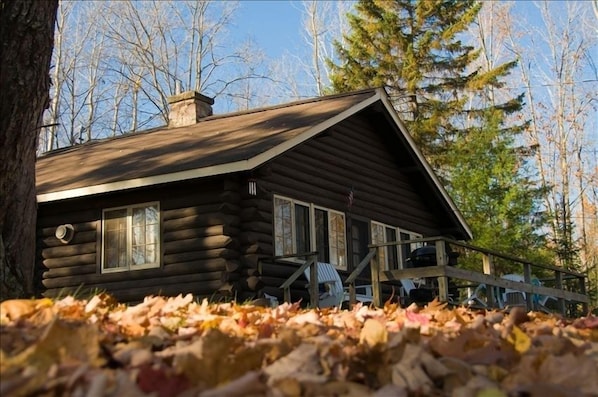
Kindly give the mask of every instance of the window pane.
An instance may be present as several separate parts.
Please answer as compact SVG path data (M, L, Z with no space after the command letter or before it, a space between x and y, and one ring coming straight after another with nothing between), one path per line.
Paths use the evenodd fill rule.
M155 244L148 244L146 247L146 251L145 255L146 257L147 263L156 263L158 262L157 253L157 245Z
M328 222L328 215L326 211L317 209L315 211L315 232L316 246L315 248L318 252L318 261L325 263L330 263L330 247L329 243Z
M145 207L145 211L146 223L149 224L159 224L159 210L157 205L153 205L151 206Z
M330 213L330 263L331 263L338 267L346 268L346 246L345 226L344 215L337 213Z
M110 269L118 268L127 266L126 257L127 244L126 243L126 225L127 209L120 209L118 210L108 211L104 213L105 224L104 237L104 247L105 251L104 266L105 268Z
M274 208L275 240L275 255L283 255L292 254L292 224L291 201L279 198L274 198Z
M132 242L131 265L139 265L148 264L157 262L156 254L157 244L159 238L158 234L159 226L159 218L157 205L143 207L137 207L132 209Z
M145 208L146 224L145 241L146 247L145 254L147 263L158 263L159 261L158 255L159 245L159 234L160 230L159 217L159 209L156 205Z
M372 230L372 243L375 244L380 244L385 242L384 239L384 228L383 226L379 224L373 223L371 228Z
M144 249L143 251L143 247L135 246L133 246L132 251L132 264L135 265L140 265L146 263Z
M310 252L310 234L309 207L303 206L304 205L295 204L295 224L296 246L296 252L299 253Z

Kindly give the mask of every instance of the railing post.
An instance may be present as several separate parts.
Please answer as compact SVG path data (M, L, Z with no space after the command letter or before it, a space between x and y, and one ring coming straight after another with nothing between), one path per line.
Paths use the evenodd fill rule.
M448 277L444 276L441 276L437 278L439 291L439 300L443 302L448 302L449 300L448 287Z
M355 268L345 281L345 282L349 287L349 301L351 305L356 304L356 291L355 282L356 278L360 275L367 265L369 262L370 264L374 255L376 255L377 249L371 247L368 253Z
M448 263L448 257L446 253L445 242L444 240L438 240L435 242L436 260L436 266L446 266ZM438 292L440 301L447 302L449 301L448 286L448 278L445 276L438 276L437 279L439 291Z
M289 303L291 302L291 298L290 287L285 287L283 291L284 291L284 302Z
M349 288L349 301L350 305L354 305L356 302L356 292L355 283L354 281L350 283Z
M581 294L586 295L585 277L579 277L579 289ZM588 315L589 311L589 307L587 302L582 302L582 307L583 315Z
M382 301L380 279L380 265L377 253L372 257L371 264L371 273L372 291L373 297L372 297L374 305L378 307L382 307Z
M438 240L435 242L436 258L436 262L437 266L443 266L448 264L448 257L446 253L445 241L443 240Z
M310 279L309 290L311 305L312 307L317 308L319 307L319 284L317 266L317 255L312 255L309 260L311 261L310 266Z
M531 285L531 266L527 263L523 263L524 282L528 285ZM525 294L526 298L526 307L528 311L532 311L534 308L533 295L535 294L531 293L527 293Z
M484 274L495 276L495 270L492 255L483 253L482 256L483 270ZM491 285L486 285L487 304L491 307L495 307L499 306L497 301L498 297L495 294L495 287Z
M560 290L563 290L562 275L563 274L559 271L555 271L555 287ZM561 297L557 298L557 304L559 312L564 316L566 313L565 300Z

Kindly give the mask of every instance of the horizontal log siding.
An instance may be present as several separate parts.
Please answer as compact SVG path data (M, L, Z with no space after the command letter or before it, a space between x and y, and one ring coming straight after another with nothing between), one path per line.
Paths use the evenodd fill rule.
M67 203L41 204L38 226L38 262L37 267L40 292L48 296L77 291L81 294L95 291L104 290L125 301L139 301L149 294L175 295L181 293L192 293L198 296L212 296L224 285L241 280L241 271L238 236L241 230L240 211L240 194L234 189L225 189L223 179L214 178L199 182L187 182L168 187L148 189L99 197L91 197ZM155 201L160 202L162 229L162 262L160 268L110 273L101 273L100 266L99 243L102 209ZM69 244L64 244L54 237L56 226L71 222L75 229L75 236Z
M77 203L69 202L68 204L51 207L47 205L41 205L38 210L35 275L35 285L36 291L43 292L47 289L43 284L43 280L63 280L69 277L78 277L96 273L99 261L98 251L98 233L101 216L101 209L94 209ZM75 233L72 240L66 245L55 237L56 227L66 223L72 224ZM58 291L65 286L59 281Z
M427 198L421 196L411 178L403 171L393 151L402 152L394 149L373 130L373 126L364 117L354 116L349 120L336 126L321 137L313 139L276 159L271 163L272 175L267 177L268 187L275 193L318 204L347 213L347 195L352 187L354 191L354 200L351 210L353 214L423 234L430 235L441 233L442 225L436 216L438 209L426 206ZM394 140L399 146L399 139Z
M229 226L227 232L224 236L231 240L231 243L226 247L238 252L240 247L239 238L241 220L240 216L241 208L241 202L240 187L238 179L234 176L226 176L223 181L222 191L220 193L220 197L222 208L221 212L226 214L229 218L229 222L224 223ZM228 266L222 275L222 285L218 288L218 292L223 295L227 295L228 298L233 298L243 289L240 281L242 277L241 270L241 266L239 261L229 261L229 263L234 263L234 266Z
M258 186L256 195L249 195L249 176L240 175L237 179L228 181L230 185L237 188L241 196L239 203L241 208L239 214L241 226L238 238L240 249L240 270L241 277L236 285L238 289L237 296L244 300L257 298L262 291L263 282L259 276L258 263L259 258L272 255L272 206L270 195L265 193L261 186ZM256 175L251 175L251 178L263 175L257 171Z
M410 160L397 160L394 151L401 152L399 139L390 135L383 140L374 130L374 126L365 117L355 116L318 137L309 141L271 161L268 165L271 172L258 180L258 184L271 194L278 194L346 213L350 211L354 215L427 235L441 234L442 226L438 219L438 209L427 206L427 198L422 197L409 174L414 172ZM279 287L295 269L292 265L271 264L262 266L263 281L265 285L264 292L283 298ZM304 280L294 284L291 293L294 300L309 299ZM348 195L352 187L354 192L354 201L350 210L347 206ZM383 293L391 295L392 289L386 285ZM341 277L346 277L346 272L341 272Z

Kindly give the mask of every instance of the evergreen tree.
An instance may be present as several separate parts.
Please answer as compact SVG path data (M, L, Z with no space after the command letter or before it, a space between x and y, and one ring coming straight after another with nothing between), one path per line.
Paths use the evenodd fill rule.
M504 115L502 109L488 109L483 116L483 123L457 139L452 149L452 157L450 179L448 190L471 227L477 245L541 263L549 263L553 257L546 248L546 241L541 229L546 223L546 218L539 206L542 188L521 174L525 171L524 157L519 152L524 149L516 148L512 128L503 126ZM521 269L511 269L503 267L503 272L521 271Z
M531 249L543 244L542 236L533 233L531 220L538 212L539 188L523 173L524 151L516 148L514 143L526 124L508 125L509 116L522 109L523 95L498 102L493 91L503 86L503 79L517 63L508 62L486 71L475 65L481 52L461 41L480 10L481 3L469 0L359 0L354 13L349 15L350 32L344 39L345 45L335 42L339 64L329 61L333 91L341 92L375 86L385 86L399 115L406 123L417 144L446 185L474 232L474 243L528 257Z
M348 15L351 32L345 38L346 46L336 43L337 55L342 64L336 65L330 62L332 87L336 91L346 91L370 87L385 86L399 115L410 127L410 131L421 149L438 171L456 129L455 116L461 114L467 104L467 98L461 94L472 85L480 86L482 77L490 83L492 76L481 76L476 72L469 73L467 69L479 54L470 47L462 44L458 36L468 29L481 6L473 1L409 0L361 0L356 5L356 14ZM505 65L502 69L508 69L513 65ZM491 74L496 77L498 70Z

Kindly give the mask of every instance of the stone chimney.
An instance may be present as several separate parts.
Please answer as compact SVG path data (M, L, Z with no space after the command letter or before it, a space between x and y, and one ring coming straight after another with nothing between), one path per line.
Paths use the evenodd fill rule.
M191 125L196 123L202 118L213 115L212 107L214 100L195 91L188 91L171 96L167 98L169 105L169 120L168 127L172 128Z

